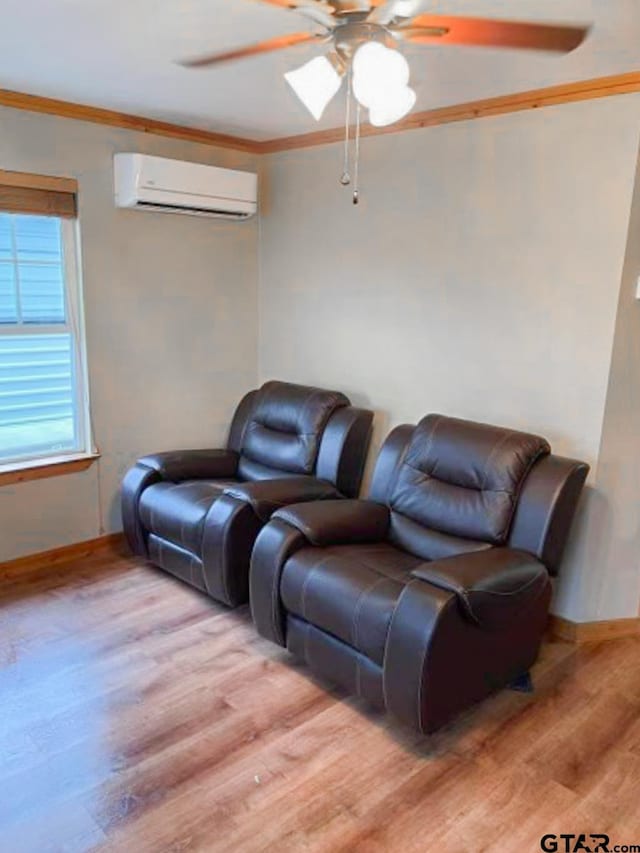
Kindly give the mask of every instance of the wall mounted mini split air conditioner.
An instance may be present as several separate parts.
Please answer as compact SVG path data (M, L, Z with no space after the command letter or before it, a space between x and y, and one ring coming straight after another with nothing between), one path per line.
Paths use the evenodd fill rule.
M255 214L257 209L257 174L135 153L116 153L114 157L115 202L117 207L160 212L177 213L235 220L244 220Z

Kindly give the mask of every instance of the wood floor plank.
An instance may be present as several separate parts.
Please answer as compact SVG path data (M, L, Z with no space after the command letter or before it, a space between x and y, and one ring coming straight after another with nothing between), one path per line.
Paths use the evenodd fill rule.
M116 554L100 553L69 563L0 577L0 851L10 853L113 851L125 853L172 853L185 850L219 853L353 853L467 853L539 850L542 833L604 831L621 843L640 843L640 694L639 637L577 647L557 640L546 643L533 673L536 690L531 696L503 690L430 738L421 737L313 677L280 649L257 636L245 607L232 612L141 561Z

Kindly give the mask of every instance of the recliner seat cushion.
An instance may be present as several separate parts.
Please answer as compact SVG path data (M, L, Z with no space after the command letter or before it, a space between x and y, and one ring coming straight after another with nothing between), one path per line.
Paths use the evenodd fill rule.
M550 452L549 444L542 438L531 434L430 414L418 423L391 492L390 503L392 510L426 527L451 535L502 545L507 537L521 486L533 464L542 456Z
M199 556L203 535L204 522L207 514L212 505L225 489L237 484L238 480L186 480L180 483L162 482L150 486L142 492L139 505L140 520L146 530Z
M397 601L406 583L412 580L411 571L422 563L420 559L397 549L386 542L367 545L349 545L324 548L308 548L298 551L287 561L281 577L280 592L282 603L286 610L338 638L376 663L382 665L390 620Z
M349 405L349 400L341 393L275 381L266 383L260 390L243 437L242 456L266 466L295 474L313 474L323 430L328 420L336 409Z

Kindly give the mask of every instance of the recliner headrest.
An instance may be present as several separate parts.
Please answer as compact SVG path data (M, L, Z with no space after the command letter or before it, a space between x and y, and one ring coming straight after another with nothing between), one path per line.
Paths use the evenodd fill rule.
M351 405L349 400L343 393L277 381L271 381L264 384L260 390L244 434L241 454L260 464L292 473L311 474L314 470L321 438L327 422L336 409Z
M397 475L390 499L391 508L424 526L457 536L500 544L506 541L520 489L532 465L543 455L551 452L546 440L536 435L439 415L431 414L422 419L416 428Z

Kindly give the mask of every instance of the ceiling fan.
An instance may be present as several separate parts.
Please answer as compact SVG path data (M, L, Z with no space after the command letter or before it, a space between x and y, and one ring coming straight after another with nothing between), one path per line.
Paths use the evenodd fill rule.
M307 74L299 75L298 88L293 72L286 76L300 98L308 89L309 96L301 98L317 120L337 90L331 90L346 74L360 48L371 44L393 49L402 43L452 45L469 45L490 48L523 49L567 53L579 46L588 34L588 27L510 21L431 14L417 14L424 0L259 0L268 4L295 11L307 17L316 27L316 32L297 32L228 51L183 60L180 64L193 68L210 67L221 63L285 49L306 43L330 46L323 61L315 64ZM408 76L408 70L388 53L375 49L357 74L357 63L354 84L368 76L381 78L377 82L383 89L388 69L394 83ZM386 111L374 110L373 123L386 117Z
M300 67L285 74L285 79L315 119L319 120L328 104L339 90L343 79L347 78L347 100L344 185L350 182L347 168L351 95L356 101L356 153L358 149L361 106L369 110L369 120L372 125L383 126L394 123L409 113L415 104L417 94L408 86L410 70L406 59L397 48L403 44L461 45L568 53L583 42L589 30L588 26L550 24L419 13L426 0L259 0L269 4L300 13L313 24L314 32L297 32L224 52L205 55L184 60L179 63L187 68L203 68L304 44L322 45L326 50Z

